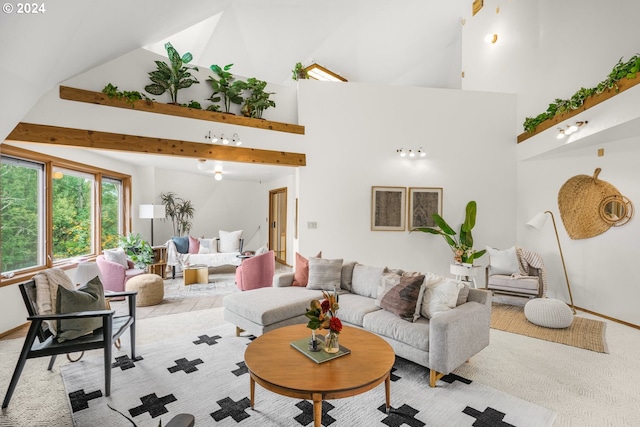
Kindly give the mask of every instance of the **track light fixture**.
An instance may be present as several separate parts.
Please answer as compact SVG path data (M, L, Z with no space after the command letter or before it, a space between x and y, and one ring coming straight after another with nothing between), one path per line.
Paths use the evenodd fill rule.
M396 150L397 153L401 158L416 159L426 158L426 153L422 147L420 147L416 149L414 148L408 148L410 149L401 148Z
M224 135L224 133L218 134L220 135L213 134L209 131L204 138L212 143L221 143L224 145L229 145L230 139ZM237 146L241 145L242 143L238 134L234 133L231 139L232 143Z
M558 139L562 139L566 136L568 136L576 132L584 125L588 123L588 121L577 121L573 124L569 124L564 128L558 128L557 140Z

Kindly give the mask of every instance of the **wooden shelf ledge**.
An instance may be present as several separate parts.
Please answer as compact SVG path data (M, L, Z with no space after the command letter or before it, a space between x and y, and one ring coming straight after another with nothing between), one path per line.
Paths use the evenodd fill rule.
M286 123L253 118L203 110L194 109L180 106L142 100L135 101L131 103L123 99L111 98L102 93L64 86L60 85L60 98L62 99L120 108L181 117L236 125L289 133L304 135L305 131L304 126Z
M585 111L592 107L601 103L628 89L640 84L640 76L632 79L623 78L617 82L618 90L617 92L615 88L606 90L600 94L595 95L586 99L581 107L575 110L570 111L566 113L557 114L551 119L546 120L538 125L533 132L525 132L517 136L517 143L520 143L552 127L556 126L560 123Z

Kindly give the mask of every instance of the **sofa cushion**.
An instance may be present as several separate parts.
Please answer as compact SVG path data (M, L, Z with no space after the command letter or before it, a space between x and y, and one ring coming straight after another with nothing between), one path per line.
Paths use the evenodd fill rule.
M173 240L176 250L179 253L184 254L188 253L189 249L189 237L187 236L180 237L178 236L173 236L171 239Z
M339 304L340 308L338 311L338 316L341 320L343 322L362 327L364 318L367 315L372 312L380 310L380 308L375 305L375 300L371 298L345 292L340 294L339 295Z
M352 287L353 270L356 264L356 261L350 261L348 262L343 262L341 274L341 289L348 290L346 291L351 291Z
M104 258L108 261L116 263L123 266L123 267L128 268L127 256L123 248L117 248L115 249L103 250Z
M363 327L370 332L404 343L419 350L425 351L429 351L429 321L423 317L419 318L416 322L407 322L394 314L385 310L379 310L366 315L363 320Z
M491 274L502 274L507 275L516 274L520 274L520 268L518 258L516 252L516 248L512 247L504 250L495 249L487 246L486 249L490 259Z
M401 279L402 275L396 272L389 271L382 273L382 275L378 287L375 303L376 307L381 307L381 301L384 296L394 287L399 284Z
M343 260L341 259L326 259L315 257L309 258L309 272L307 288L309 289L333 291L341 288L341 276Z
M220 246L219 250L223 253L236 252L240 252L240 240L242 236L243 230L238 230L230 232L222 230L219 230Z
M425 275L405 275L401 277L399 284L395 286L385 294L380 303L380 307L397 315L404 320L413 321L421 286L425 279Z
M301 255L300 253L296 252L295 261L295 265L294 278L291 286L305 287L307 286L309 274L309 263L308 259ZM323 252L319 252L316 256L317 258L321 258Z
M360 295L375 299L377 296L377 290L381 280L382 274L387 269L384 267L373 267L360 264L356 264L353 271L352 284L352 288L351 292Z
M206 254L217 253L217 239L213 238L212 239L208 238L200 238L198 239L199 243L199 249L198 253L202 254Z
M68 290L62 286L58 286L57 290L56 313L60 314L86 311L101 310L105 310L105 305L104 290L99 277L95 277L84 286L75 290ZM89 318L59 320L57 327L57 340L61 342L74 339L91 333L96 329L103 327L102 317L87 317Z
M491 275L489 279L487 286L489 289L503 291L509 291L529 294L534 295L538 294L539 278L536 276L520 276L516 277L508 275Z
M297 287L265 287L226 295L223 302L225 309L230 311L254 323L265 326L302 315L308 310L311 301L323 299L322 292L318 290L301 289Z
M199 253L199 248L200 246L199 239L191 236L188 236L189 245L188 246L188 253L192 254L196 254Z
M463 286L460 290L458 294L457 303L456 301L456 306L459 306L467 302L470 290L468 283L464 282L463 281Z
M462 282L452 279L445 279L445 280L432 284L426 286L422 303L421 315L429 319L442 312L448 311L456 307L459 293L464 285Z

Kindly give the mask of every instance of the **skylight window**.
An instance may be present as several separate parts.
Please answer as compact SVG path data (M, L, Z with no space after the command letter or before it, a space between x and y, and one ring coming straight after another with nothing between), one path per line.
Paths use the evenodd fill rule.
M346 79L331 71L317 64L313 64L303 69L306 71L308 78L322 81L347 82Z

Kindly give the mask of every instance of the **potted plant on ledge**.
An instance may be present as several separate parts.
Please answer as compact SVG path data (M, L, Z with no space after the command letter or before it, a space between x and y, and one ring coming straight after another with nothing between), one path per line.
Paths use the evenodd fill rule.
M417 228L416 230L427 233L441 235L449 245L454 255L454 262L462 264L473 265L473 261L486 253L486 250L477 251L473 249L473 239L471 231L475 225L476 219L477 205L475 201L470 201L466 207L466 214L464 223L460 226L460 232L457 238L456 233L439 214L433 214L432 217L437 227L429 227Z

